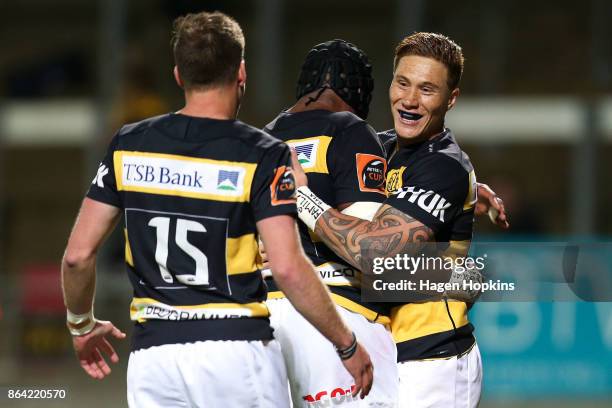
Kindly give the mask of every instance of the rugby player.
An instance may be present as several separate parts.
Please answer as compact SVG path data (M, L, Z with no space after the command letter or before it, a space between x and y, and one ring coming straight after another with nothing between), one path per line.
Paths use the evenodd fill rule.
M301 69L297 86L297 103L281 113L263 130L284 141L298 152L299 160L307 175L311 189L342 212L370 220L385 198L384 183L386 164L383 151L375 131L366 123L373 86L370 63L366 54L352 44L342 40L332 40L315 46L308 52ZM276 287L272 279L267 279L270 291L268 303L271 313L271 322L286 361L294 407L333 402L348 406L396 407L398 381L395 345L388 329L390 311L386 305L362 302L360 292L360 272L331 251L303 223L299 223L301 241L305 252L330 290L340 313L367 349L376 368L373 386L369 396L362 401L346 397L354 385L352 378L334 358L334 347L312 325L302 318Z
M179 111L123 126L113 139L81 207L62 262L62 276L68 326L79 362L89 376L100 380L112 372L104 356L117 363L118 357L107 337L126 338L111 322L97 320L93 313L96 252L123 213L126 242L125 259L134 294L130 310L134 331L128 369L128 404L133 407L203 406L232 407L288 407L285 367L278 343L273 338L265 301L266 291L257 260L257 234L266 244L270 266L277 283L298 311L335 346L335 357L351 375L356 386L351 392L365 396L371 387L373 371L368 354L337 313L327 291L300 247L295 220L294 186L288 146L264 133L235 119L245 90L244 38L240 26L224 13L203 13L187 15L176 20L173 41L175 80L185 93L185 106Z
M466 256L471 239L477 187L475 173L467 155L461 151L451 131L444 126L445 113L454 106L459 95L458 85L463 69L463 55L460 47L445 36L428 33L415 33L400 42L395 51L394 74L389 93L394 123L386 182L387 197L371 222L342 213L332 208L306 186L309 182L299 165L295 151L293 156L298 192L298 212L300 217L327 246L356 268L366 273L379 253L371 249L384 249L387 257L405 254L416 255L420 249L419 243L446 242L446 254L452 256ZM480 355L473 334L473 327L467 318L468 305L464 301L443 300L404 304L392 309L391 328L397 346L400 378L400 407L474 407L479 403L482 378ZM497 222L506 226L505 213Z

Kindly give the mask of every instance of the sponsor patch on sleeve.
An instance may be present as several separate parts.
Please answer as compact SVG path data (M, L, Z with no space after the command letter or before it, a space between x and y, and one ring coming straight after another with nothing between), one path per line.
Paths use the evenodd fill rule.
M296 202L295 193L296 188L292 168L288 166L281 166L275 169L275 175L272 183L270 187L271 191L271 203L273 206L285 204L292 204Z
M375 192L385 194L385 176L387 164L384 158L375 155L362 153L356 153L356 160L357 174L360 190L366 192Z

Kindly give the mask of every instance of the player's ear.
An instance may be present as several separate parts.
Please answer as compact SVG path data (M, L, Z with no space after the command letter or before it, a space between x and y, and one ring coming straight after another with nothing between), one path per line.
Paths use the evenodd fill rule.
M448 101L447 110L451 110L455 105L457 97L460 95L460 90L459 88L455 88L451 93Z
M238 76L237 78L239 87L245 87L246 85L247 74L246 73L246 65L244 60L242 60L240 64L238 72Z
M184 88L184 84L180 76L177 66L174 66L173 73L175 80L179 87Z

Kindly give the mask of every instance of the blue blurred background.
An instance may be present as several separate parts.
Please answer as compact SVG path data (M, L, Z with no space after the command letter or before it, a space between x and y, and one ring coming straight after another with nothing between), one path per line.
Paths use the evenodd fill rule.
M106 407L125 406L125 380L128 344L119 345L122 361L110 377L99 383L85 377L75 360L64 324L64 310L59 285L59 263L75 214L108 141L121 124L181 108L182 94L172 80L171 23L176 16L192 11L221 10L235 17L246 32L248 88L239 118L260 128L294 101L295 83L302 59L313 45L336 37L350 40L368 53L374 66L375 88L369 122L379 131L393 126L387 96L395 44L414 30L446 33L463 47L466 65L457 107L449 114L447 123L474 164L478 179L491 185L505 200L512 226L509 232L498 230L485 219L477 220L476 240L563 242L577 238L609 243L612 232L612 188L610 184L612 143L612 5L608 0L506 1L501 0L431 1L312 0L305 2L275 0L176 1L168 0L22 0L0 2L0 278L0 387L66 388L68 399L57 402L0 401L0 406L73 406ZM484 361L485 379L482 407L604 407L612 401L612 304L602 301L478 303L471 312ZM131 292L122 267L122 235L116 232L105 247L99 263L96 314L129 332L128 310ZM527 250L521 257L533 269L541 268L541 261Z

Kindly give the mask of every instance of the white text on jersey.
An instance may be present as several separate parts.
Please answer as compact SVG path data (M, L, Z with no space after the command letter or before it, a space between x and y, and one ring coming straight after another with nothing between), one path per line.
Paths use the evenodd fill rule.
M445 210L451 207L451 203L446 200L445 198L431 190L418 189L412 186L404 187L394 193L396 194L398 199L403 199L410 193L408 201L412 203L416 203L420 208L437 218L442 222L445 222L444 215L445 217Z

